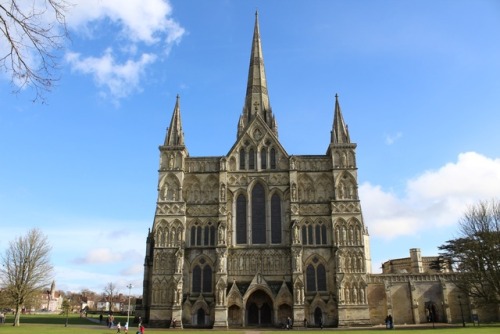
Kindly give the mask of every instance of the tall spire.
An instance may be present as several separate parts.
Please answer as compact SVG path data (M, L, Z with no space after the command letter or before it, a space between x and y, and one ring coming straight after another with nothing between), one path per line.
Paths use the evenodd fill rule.
M338 95L336 93L335 98L336 99L335 104L334 118L333 125L331 135L331 143L336 144L343 144L350 143L350 139L347 125L345 124L338 99Z
M277 130L276 123L272 114L272 110L270 106L266 79L264 65L258 18L258 13L256 10L255 17L255 21L250 60L249 72L248 77L246 95L243 110L238 127L238 138L245 127L258 115L262 118L277 136Z
M184 135L182 129L181 117L180 110L180 98L177 94L176 102L172 117L165 141L164 146L184 146Z

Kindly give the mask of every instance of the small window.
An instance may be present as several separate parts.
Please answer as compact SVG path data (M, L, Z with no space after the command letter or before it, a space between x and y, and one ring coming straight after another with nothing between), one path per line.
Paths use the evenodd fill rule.
M262 148L261 153L261 169L266 169L267 167L267 150L266 148Z
M191 246L195 246L196 244L196 228L197 227L193 226L191 228Z
M274 148L273 147L270 151L270 168L272 169L276 169L276 153Z
M241 149L240 152L240 170L244 170L246 169L245 167L246 163L245 158L245 149Z
M250 149L249 152L249 158L248 156L249 164L249 169L251 170L255 169L255 153L253 149Z
M196 237L196 244L197 246L201 246L202 236L202 228L201 226L197 226Z
M303 245L307 245L307 228L304 224L304 226L302 226L302 243Z
M326 225L322 224L321 227L321 244L326 245L327 243L327 232Z

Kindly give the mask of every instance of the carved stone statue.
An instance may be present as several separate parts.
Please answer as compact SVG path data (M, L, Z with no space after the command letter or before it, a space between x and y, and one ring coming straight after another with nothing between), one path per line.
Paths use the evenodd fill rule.
M300 233L298 224L295 222L294 222L292 227L293 233L293 240L292 240L294 244L299 244L300 242Z
M226 231L225 224L221 222L218 227L218 244L225 244L226 242Z
M184 260L184 252L182 248L180 246L176 253L176 273L182 273L183 266Z

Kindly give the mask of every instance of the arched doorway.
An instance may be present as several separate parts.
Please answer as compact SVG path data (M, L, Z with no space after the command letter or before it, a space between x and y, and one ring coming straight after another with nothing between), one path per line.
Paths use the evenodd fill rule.
M246 318L248 326L273 326L273 303L271 299L265 292L261 290L257 290L249 297L246 306Z
M241 308L236 305L233 305L228 308L228 321L229 325L237 325L241 326L242 324L241 312Z
M277 321L282 324L286 324L287 319L288 317L293 318L293 311L291 306L287 304L283 304L279 306L278 311L278 317Z
M426 302L425 305L426 317L426 321L429 322L442 322L442 320L439 313L435 303L433 302Z
M205 312L203 308L199 308L201 309L198 309L196 318L197 322L196 322L198 326L204 326L205 324Z
M316 307L315 311L314 312L314 322L316 326L321 326L323 323L323 313L321 309L322 308Z

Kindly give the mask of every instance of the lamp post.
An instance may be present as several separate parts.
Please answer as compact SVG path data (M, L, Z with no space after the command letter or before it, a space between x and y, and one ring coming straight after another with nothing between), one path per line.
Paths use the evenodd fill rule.
M464 327L466 326L465 321L464 315L463 312L462 304L461 300L461 296L458 296L460 308L462 320L463 326Z
M130 325L129 321L130 309L131 290L131 289L133 286L134 285L131 284L127 285L127 287L129 290L128 302L127 317L127 324Z

